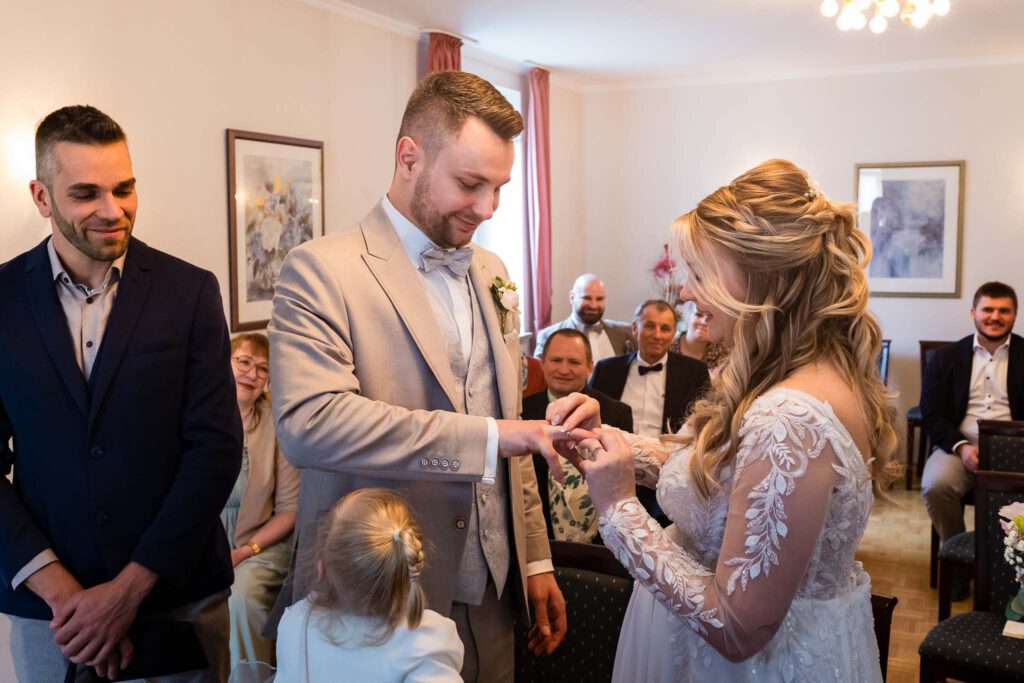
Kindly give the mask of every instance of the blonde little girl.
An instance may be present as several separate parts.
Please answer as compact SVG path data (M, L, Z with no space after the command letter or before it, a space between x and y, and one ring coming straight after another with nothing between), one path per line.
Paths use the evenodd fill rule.
M424 563L423 542L419 527L402 497L388 489L374 488L355 491L335 504L324 523L318 545L317 566L318 581L315 591L286 611L279 626L277 649L278 672L275 683L318 683L324 681L439 683L459 683L464 651L453 621L425 607L419 576Z

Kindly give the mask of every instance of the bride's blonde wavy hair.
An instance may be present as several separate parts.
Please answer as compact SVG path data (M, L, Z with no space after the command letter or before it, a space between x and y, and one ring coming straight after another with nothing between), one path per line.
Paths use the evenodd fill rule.
M831 202L815 188L803 171L788 160L766 161L704 198L695 209L676 220L672 231L690 274L687 286L698 299L713 303L725 313L736 317L732 351L708 394L696 404L686 429L670 441L694 444L690 468L696 487L706 498L720 485L715 476L736 454L741 419L753 401L801 367L821 360L834 364L859 399L870 433L870 465L875 493L884 497L884 490L901 474L901 466L893 460L900 441L896 430L897 412L879 375L877 360L881 347L881 327L868 309L868 287L864 268L871 256L870 241L857 227L852 205ZM714 263L720 253L732 258L748 282L746 301L739 301L729 293Z

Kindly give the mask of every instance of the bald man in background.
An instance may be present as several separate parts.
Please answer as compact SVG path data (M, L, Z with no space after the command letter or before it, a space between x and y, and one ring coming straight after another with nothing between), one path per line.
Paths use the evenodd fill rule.
M606 295L604 283L593 273L586 273L577 278L569 295L572 312L568 318L545 328L538 333L534 357L541 357L548 337L557 330L574 329L584 334L589 341L594 363L609 357L625 354L631 350L630 343L633 339L631 327L629 323L605 319Z

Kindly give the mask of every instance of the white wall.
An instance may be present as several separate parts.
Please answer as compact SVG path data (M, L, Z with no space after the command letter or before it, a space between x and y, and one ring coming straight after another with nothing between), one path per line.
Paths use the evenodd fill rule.
M854 200L854 165L859 162L967 160L961 299L872 298L872 305L894 347L889 385L901 392L901 410L917 403L919 392L918 339L957 339L973 331L967 315L973 290L983 281L1000 278L1024 292L1021 246L1024 242L1024 65L1013 65L738 84L726 84L596 93L583 95L582 154L586 259L587 267L603 275L613 301L608 314L621 318L629 315L632 304L652 294L648 271L668 237L670 223L708 193L755 164L772 157L789 158L810 172L831 199Z
M39 3L8 3L0 36L0 61L9 67L0 72L0 140L16 134L29 141L37 120L57 107L72 103L91 103L113 116L127 131L138 183L140 206L135 233L142 240L215 272L225 293L228 283L225 128L232 128L322 140L325 144L326 230L340 231L363 215L386 188L392 173L391 149L404 104L416 77L416 40L301 3L276 0L191 0L151 2L49 0ZM5 209L0 231L0 262L36 244L49 229L35 212L26 189L28 177L16 177L7 164L0 168L0 205Z

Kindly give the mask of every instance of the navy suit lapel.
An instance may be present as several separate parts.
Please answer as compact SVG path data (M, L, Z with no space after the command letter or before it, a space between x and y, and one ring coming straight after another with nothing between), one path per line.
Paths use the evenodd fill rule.
M92 395L89 417L90 424L94 420L138 320L149 291L151 266L148 247L133 238L130 244L123 274L117 289L117 296L105 330L102 344L89 383Z
M969 397L974 355L974 335L960 341L957 351L957 362L953 370L954 375L953 379L954 385L953 394L958 415L962 418L966 413Z
M615 367L616 373L613 378L613 382L612 387L615 393L611 395L621 398L627 381L631 365L637 359L637 353L635 352L626 356L624 363L617 363Z
M74 349L68 328L67 320L58 298L44 240L32 253L26 270L28 291L31 310L45 347L58 372L83 415L88 415L89 401L85 380L81 369L77 363Z
M1007 384L1008 400L1011 412L1011 417L1016 420L1024 419L1024 407L1021 403L1024 398L1020 393L1024 385L1024 339L1016 335L1011 335L1008 357L1007 378Z

